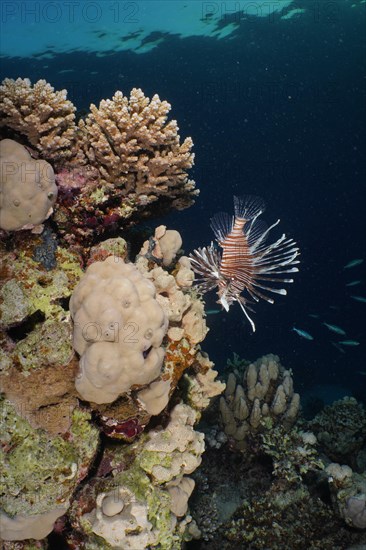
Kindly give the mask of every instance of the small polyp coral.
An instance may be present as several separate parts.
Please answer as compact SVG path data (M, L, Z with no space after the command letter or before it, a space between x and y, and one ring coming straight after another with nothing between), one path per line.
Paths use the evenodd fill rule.
M36 148L44 158L59 162L72 156L76 138L77 128L75 124L75 107L67 98L67 90L56 91L46 80L40 80L33 85L28 78L14 80L6 78L0 87L0 100L1 126L5 126L16 132L27 137L29 144Z

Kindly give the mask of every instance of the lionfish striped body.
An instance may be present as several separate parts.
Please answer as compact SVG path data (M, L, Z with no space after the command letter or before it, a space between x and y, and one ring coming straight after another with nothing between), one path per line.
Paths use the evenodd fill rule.
M272 293L286 295L286 290L275 285L293 282L293 279L284 278L283 275L299 271L294 265L300 263L297 259L300 253L295 242L284 234L276 241L269 245L264 244L270 231L278 224L280 220L269 227L262 221L258 219L265 209L264 201L257 197L247 196L245 197L234 197L234 217L224 213L216 214L211 220L211 227L214 231L217 242L222 252L212 242L210 246L197 249L190 256L192 268L201 278L198 285L199 290L203 293L218 287L218 302L227 312L232 304L237 300L255 332L255 326L247 311L253 311L249 305L258 302L260 298L272 303L274 301L268 293Z

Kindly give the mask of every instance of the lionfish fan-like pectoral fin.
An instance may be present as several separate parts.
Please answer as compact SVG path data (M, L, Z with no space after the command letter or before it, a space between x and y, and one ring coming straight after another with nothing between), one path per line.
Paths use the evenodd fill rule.
M234 196L234 207L235 217L249 221L258 217L265 209L265 205L264 201L260 197L248 195L249 196L241 196L243 197Z
M210 221L210 226L214 233L216 238L219 242L223 242L226 238L231 232L233 228L234 222L234 217L228 214L223 212L219 212L212 217Z
M255 218L245 223L243 229L243 233L246 237L248 241L249 248L252 248L255 244L262 236L267 234L268 226L266 222L262 220ZM264 237L262 241L266 238Z
M237 299L238 302L244 314L248 320L251 326L253 332L257 331L256 330L255 325L253 321L250 317L246 310L247 306L246 304L246 300L242 297L240 295Z
M211 242L211 245L207 247L199 248L193 251L189 256L192 268L195 273L202 278L198 281L198 290L202 292L207 292L217 287L220 277L220 266L221 256L219 250Z

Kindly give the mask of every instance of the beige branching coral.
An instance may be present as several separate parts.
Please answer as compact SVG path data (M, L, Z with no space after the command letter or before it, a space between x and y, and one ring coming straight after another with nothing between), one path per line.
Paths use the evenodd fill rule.
M75 143L77 128L75 124L75 106L67 98L67 90L56 91L46 80L40 80L32 86L29 79L20 79L14 80L6 78L0 87L0 125L5 126L27 137L29 143L41 153L43 158L57 162L67 159L74 155L73 147Z
M0 126L5 127L5 136L16 133L42 159L50 162L55 170L59 194L53 219L62 238L70 244L77 242L88 245L98 236L113 231L122 225L132 225L140 218L163 214L172 209L183 209L193 204L198 192L193 181L189 179L187 171L193 166L192 140L188 137L181 144L177 122L167 118L172 106L155 95L150 99L139 89L133 89L128 97L118 90L111 99L102 100L98 106L92 104L88 115L75 124L76 107L67 99L67 90L56 91L47 81L41 80L32 85L29 79L16 79L5 79L0 87ZM162 246L171 246L171 235L169 242L162 242Z
M155 94L151 100L144 95L142 90L133 88L129 99L118 90L111 100L102 100L98 109L93 103L90 107L91 112L84 121L80 121L79 126L82 132L83 148L90 164L97 167L100 172L102 182L125 188L126 194L139 196L140 201L152 202L159 196L167 193L176 199L176 207L185 207L192 203L192 197L196 194L193 181L188 180L186 170L193 166L192 141L189 137L181 145L176 120L167 122L167 116L171 108L168 102L162 100Z

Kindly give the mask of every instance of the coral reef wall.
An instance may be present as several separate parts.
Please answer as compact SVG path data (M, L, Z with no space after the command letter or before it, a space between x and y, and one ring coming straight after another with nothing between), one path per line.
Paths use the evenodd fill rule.
M65 90L56 91L43 79L35 83L20 78L16 80L6 79L0 87L1 134L0 227L0 305L1 461L3 468L0 490L2 505L0 526L4 549L51 547L56 542L74 548L177 548L200 532L189 514L189 499L195 485L190 475L199 466L204 448L203 434L194 429L203 409L224 387L200 345L207 332L203 301L192 288L194 274L181 248L182 239L178 232L160 225L145 243L136 229L136 242L128 242L120 235L132 224L174 208L179 209L192 205L197 192L186 171L193 165L192 142L189 137L181 143L176 121L167 119L171 106L156 95L150 101L141 90L133 89L129 97L117 91L112 99L90 107L90 113L80 120ZM188 399L179 384L186 374L202 399ZM136 249L138 243L143 245L136 258L129 256L130 244Z

